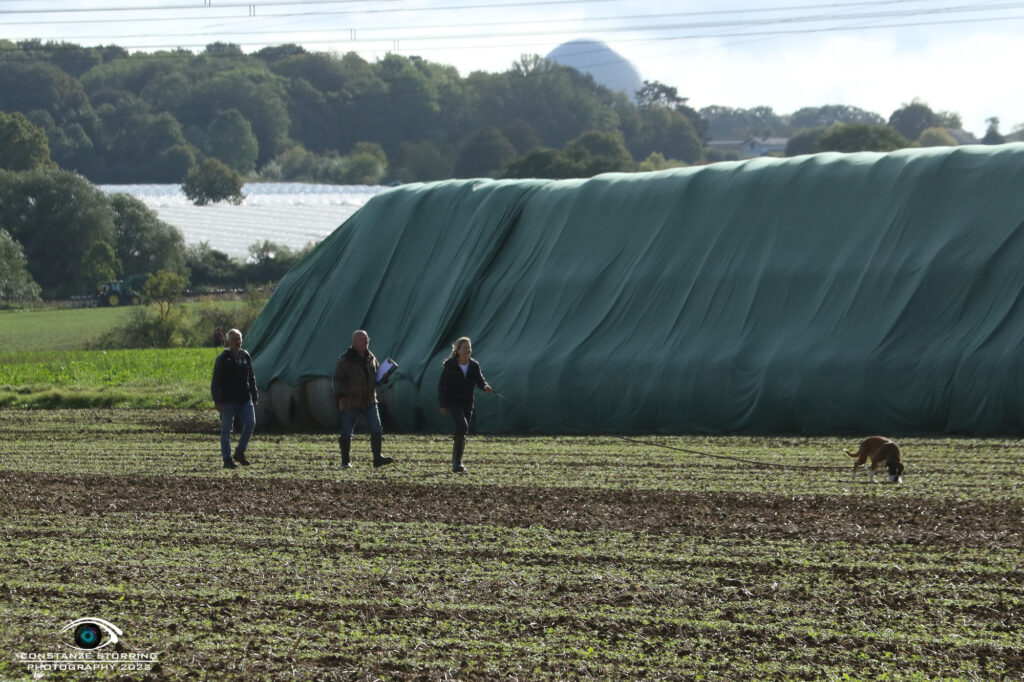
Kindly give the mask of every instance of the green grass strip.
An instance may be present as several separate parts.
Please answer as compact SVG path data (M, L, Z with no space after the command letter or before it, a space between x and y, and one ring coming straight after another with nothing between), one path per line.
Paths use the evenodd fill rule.
M209 384L214 360L220 349L211 348L186 348L182 349L148 349L144 350L5 352L0 354L0 406L29 408L154 407L195 407L209 402Z

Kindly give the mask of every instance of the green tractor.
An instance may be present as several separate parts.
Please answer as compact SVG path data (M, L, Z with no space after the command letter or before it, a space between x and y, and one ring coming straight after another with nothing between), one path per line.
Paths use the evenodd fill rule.
M118 280L102 285L96 295L97 306L109 306L114 307L128 305L136 305L141 302L141 298L137 292L124 280Z

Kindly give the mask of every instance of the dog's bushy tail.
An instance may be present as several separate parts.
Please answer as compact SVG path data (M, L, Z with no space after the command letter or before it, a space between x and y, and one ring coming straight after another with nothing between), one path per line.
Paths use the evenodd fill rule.
M850 452L846 449L844 447L843 452L852 458L857 458L859 454L855 454Z

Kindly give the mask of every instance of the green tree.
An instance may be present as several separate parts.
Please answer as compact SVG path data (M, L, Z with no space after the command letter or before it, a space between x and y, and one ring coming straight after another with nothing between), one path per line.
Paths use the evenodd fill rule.
M91 110L90 103L81 85L72 77L57 66L40 62L6 60L0 67L0 111L28 113L37 110L47 111L59 125L79 117Z
M687 105L688 98L679 96L677 88L655 81L648 81L644 80L641 90L636 93L637 106L642 110L662 109L680 114L686 117L698 138L699 143L707 139L708 123L696 110Z
M96 108L102 124L100 143L103 163L103 169L93 174L93 179L100 182L180 182L183 176L183 169L168 161L167 155L177 148L188 147L179 122L168 112L153 113L149 104L137 96L121 93L113 103L103 103Z
M1004 136L999 133L1000 118L996 117L987 118L988 127L986 133L981 140L982 144L991 145L1003 144L1006 141Z
M94 116L87 118L85 127L76 121L62 126L57 124L51 115L45 111L37 110L28 115L29 120L36 126L46 132L51 157L56 165L67 170L73 170L86 175L100 166L101 162L91 135L86 129L99 130L99 118Z
M156 272L165 270L184 275L187 271L184 237L179 229L160 220L157 215L139 200L127 194L118 193L109 197L114 214L115 253L126 276Z
M142 288L143 298L148 303L155 303L159 309L160 317L165 321L169 320L172 312L172 305L182 298L188 280L182 275L165 270L161 270L154 274L148 275Z
M0 303L7 305L34 301L39 299L40 288L28 271L26 259L20 244L5 230L0 229Z
M922 147L947 146L958 146L957 141L947 129L942 127L934 127L924 130L918 140L918 144Z
M335 182L343 184L375 185L381 183L388 169L388 160L385 152L380 144L368 142L358 142L349 154L341 158L341 174Z
M236 108L219 112L208 127L208 154L222 161L233 170L241 174L247 174L253 172L258 155L258 142L250 124Z
M243 182L241 176L216 158L207 158L199 165L190 170L182 187L182 191L195 205L200 206L225 200L234 205L241 204L245 197L242 193Z
M292 79L301 79L307 82L316 90L322 92L340 92L345 90L349 83L348 72L342 61L328 54L322 53L308 53L304 52L279 59L273 61L272 69L274 73Z
M93 100L94 107L97 94L103 92L115 92L140 96L155 105L163 96L174 93L177 89L173 81L165 80L167 76L178 73L184 76L184 72L193 56L185 50L174 52L140 53L113 60L105 59L103 63L83 74L80 78L81 85ZM168 90L162 91L165 86Z
M247 282L277 282L312 249L312 244L299 251L294 251L287 246L266 240L253 244L249 248L250 261L244 269L244 276Z
M545 178L558 179L583 177L585 172L576 161L560 150L541 148L531 152L523 158L512 163L506 170L504 177L509 178Z
M106 282L110 282L119 278L123 272L112 245L105 241L95 241L89 247L84 259L84 278L90 289L96 289Z
M936 113L939 120L939 125L944 128L954 130L962 129L962 121L960 116L958 113L946 111L941 111Z
M915 98L910 104L905 104L900 108L894 111L890 117L888 124L907 140L917 140L925 129L942 126L942 122L937 114L925 103Z
M34 125L22 114L17 112L9 115L0 110L0 168L17 171L30 170L55 166L50 157L48 140L44 131Z
M769 107L763 106L746 109L714 105L700 109L699 114L708 124L708 137L713 140L742 140L752 137L766 137L777 136L786 132L787 128L784 121Z
M850 105L827 105L819 107L805 107L798 110L789 117L789 126L796 131L811 128L825 129L839 123L866 123L874 125L882 125L886 123L885 119L879 115ZM809 153L802 151L798 153Z
M676 88L657 81L650 81L644 80L642 88L635 94L638 106L648 108L655 107L673 110L686 103L687 99L679 96Z
M829 128L824 127L803 128L788 138L784 155L789 157L814 153L818 151L818 142L820 138Z
M819 137L817 146L820 151L855 152L862 151L891 151L909 146L909 142L891 127L857 123L834 125Z
M254 55L269 64L273 64L279 61L293 56L305 54L306 50L302 46L294 44L287 44L276 46L270 46L263 48Z
M638 164L638 170L642 172L649 172L669 169L672 168L684 167L689 165L682 161L671 159L667 159L659 153L655 152Z
M185 67L181 59L167 59L162 62L166 69L177 69L154 74L149 79L139 93L140 97L149 103L153 110L160 111L174 112L180 110L185 104L189 97L192 85L188 76L181 69Z
M425 181L439 180L451 176L452 160L445 155L435 143L428 141L422 142L406 142L401 144L399 148L399 162L395 170L395 174L402 182Z
M513 146L517 154L524 155L532 150L542 146L542 141L537 133L530 124L520 119L512 121L500 129L504 136Z
M100 64L103 59L102 53L97 48L84 48L74 44L63 42L48 42L44 44L39 39L31 39L17 42L23 57L32 60L49 63L57 66L70 75L77 78L90 69Z
M618 120L611 105L616 99L616 95L595 85L593 79L575 70L535 56L523 56L503 77L507 81L491 103L492 111L487 112L484 118L488 125L501 126L516 119L527 122L540 136L542 143L550 147L562 147L569 141L589 130L613 130L617 128Z
M612 133L594 130L586 132L568 143L563 150L566 155L578 165L584 177L588 177L605 172L632 172L636 170L636 163L624 143L621 133Z
M244 282L244 278L241 273L241 264L229 257L226 253L212 248L208 242L186 245L186 263L189 271L192 284L197 287L240 287Z
M498 176L516 156L516 149L500 130L492 127L477 131L464 140L455 161L454 170L455 176L464 178Z
M290 125L290 118L285 100L287 92L285 80L272 74L263 63L256 61L260 68L250 67L232 69L227 71L215 70L212 75L194 86L187 101L179 112L179 118L185 125L198 125L204 128L215 118L218 112L236 109L250 124L258 142L258 153L257 164L265 163L278 154L285 144Z
M22 246L33 278L40 284L44 297L53 298L91 291L96 284L95 277L100 270L117 271L121 265L108 259L113 242L113 211L107 196L79 175L67 171L47 169L23 172L0 171L0 222ZM94 247L98 243L105 244L109 249Z
M674 110L662 107L644 107L639 110L638 115L639 126L632 138L627 139L629 151L637 158L645 157L654 152L658 152L669 158L680 159L688 163L697 163L703 160L703 145L700 137L689 118Z

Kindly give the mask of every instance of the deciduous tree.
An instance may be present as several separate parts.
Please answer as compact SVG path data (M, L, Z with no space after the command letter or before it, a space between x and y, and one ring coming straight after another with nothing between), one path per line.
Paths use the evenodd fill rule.
M233 170L241 174L248 174L254 170L259 148L258 142L250 124L238 110L233 108L218 113L208 127L208 151L209 155L222 161Z
M892 113L889 119L888 124L907 140L917 140L925 129L941 126L941 121L938 115L925 103L915 98L910 104L906 104Z
M0 303L7 305L39 300L40 288L27 269L27 262L20 244L12 238L6 230L0 229Z
M147 303L154 303L158 306L161 318L165 320L169 319L173 304L182 298L188 280L183 276L173 272L162 270L147 277L142 289L143 297Z
M461 178L496 176L501 173L516 156L516 150L502 132L495 128L488 128L479 131L467 137L463 143L456 158L454 170L456 176Z
M21 113L6 114L0 110L0 168L9 170L20 171L51 167L55 166L50 157L48 140L44 131L34 125Z
M918 144L922 147L947 146L957 146L957 141L947 129L942 127L934 127L924 130L918 140Z
M817 145L819 151L857 152L862 151L891 151L909 146L909 142L891 127L857 123L834 125L819 137Z
M119 193L111 196L110 200L114 213L115 253L126 276L156 272L166 270L183 275L187 272L184 236L179 229L160 220L156 214L139 200L127 194Z
M242 191L243 182L241 176L216 158L207 158L199 165L190 170L182 186L182 190L189 199L198 206L225 201L236 205L241 204L245 197Z
M113 211L106 195L79 175L67 171L47 169L23 172L0 171L0 222L22 246L33 278L41 285L44 297L53 298L92 291L97 283L95 278L99 272L117 272L121 265L112 257L113 231Z

